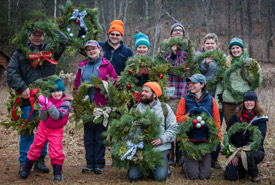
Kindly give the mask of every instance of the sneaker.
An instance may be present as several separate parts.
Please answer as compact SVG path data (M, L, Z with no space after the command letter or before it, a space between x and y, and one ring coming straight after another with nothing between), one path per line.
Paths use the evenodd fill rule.
M41 156L35 161L34 170L42 173L48 173L50 172L49 168L45 165L45 161L44 160L45 156Z
M102 174L104 170L102 170L104 169L100 167L96 167L94 170L94 173L97 174Z
M62 182L62 175L54 175L54 182Z
M94 168L90 168L86 167L82 169L82 173L89 173L94 171Z
M221 169L222 168L218 161L219 160L212 160L211 163L211 167L217 169Z
M260 176L254 176L256 177L252 177L251 181L257 183L261 182L260 178L258 177Z

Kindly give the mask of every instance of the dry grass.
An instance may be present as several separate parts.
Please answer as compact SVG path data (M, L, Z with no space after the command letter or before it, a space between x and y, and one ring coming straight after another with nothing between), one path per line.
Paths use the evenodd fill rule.
M64 180L65 184L130 184L127 179L125 170L115 172L110 159L106 154L107 161L107 165L103 174L98 176L93 174L81 174L81 168L85 166L85 152L83 142L83 130L78 131L74 129L74 124L69 122L64 129L64 135L63 144L66 157L64 165ZM263 87L258 90L259 102L261 102L264 109L269 118L267 135L265 141L266 156L263 162L259 164L260 170L260 175L262 180L262 184L274 184L275 180L275 131L275 125L273 120L275 120L275 102L273 90L275 86L274 76L275 68L263 66L263 76L264 80ZM52 183L52 173L44 175L35 172L26 180L20 180L18 173L18 143L19 137L16 132L10 129L6 130L0 125L0 184L48 184ZM230 181L226 181L223 177L224 170L212 170L211 180L198 180L192 181L185 178L179 167L170 167L172 174L164 184L232 184ZM71 74L66 76L64 73L64 76L61 75L66 85L67 90L72 89L73 75ZM8 96L7 90L3 85L0 89L0 103L6 100ZM0 107L1 112L0 117L1 121L5 120L8 113L2 103ZM135 184L163 184L155 182L149 179L146 179ZM234 182L234 184L252 184L247 176L244 180ZM219 161L220 161L224 169L225 157L220 155ZM50 165L48 156L46 161L48 166Z

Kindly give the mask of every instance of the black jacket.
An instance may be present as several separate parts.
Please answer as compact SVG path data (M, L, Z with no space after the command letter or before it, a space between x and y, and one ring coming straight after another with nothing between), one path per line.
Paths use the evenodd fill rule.
M239 147L247 145L250 141L251 134L248 132L238 132L230 137L230 143L232 143L235 147ZM266 126L268 119L268 117L266 116L262 116L260 117L256 117L252 120L250 124L253 125L258 126L258 127L262 134L262 138L261 145L260 149L264 151L263 144L266 134L267 126ZM239 117L235 115L233 116L232 116L228 123L227 127L227 131L228 131L230 127L236 123L241 123L241 121Z
M20 93L21 93L26 89L27 89L29 84L38 79L46 77L55 74L55 70L56 66L47 61L43 61L43 62L42 66L38 65L36 69L34 69L31 65L30 61L27 60L25 56L21 51L19 48L18 50L14 52L7 67L7 81L8 85L16 91ZM67 38L64 34L59 31L56 31L60 38L60 43L58 51L54 53L53 53L55 61L59 59L66 48ZM45 44L38 50L42 51L45 48L46 44ZM36 52L33 47L29 47L32 51Z

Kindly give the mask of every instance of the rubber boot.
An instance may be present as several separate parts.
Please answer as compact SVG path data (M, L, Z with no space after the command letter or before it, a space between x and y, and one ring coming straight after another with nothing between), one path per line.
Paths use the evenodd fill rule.
M25 165L24 165L22 170L20 170L20 177L23 178L27 178L33 165L34 161L32 161L27 158Z
M53 165L53 170L54 178L54 182L61 182L62 180L62 165L54 164Z
M34 170L42 173L49 173L50 170L49 169L45 164L45 156L41 156L35 161Z

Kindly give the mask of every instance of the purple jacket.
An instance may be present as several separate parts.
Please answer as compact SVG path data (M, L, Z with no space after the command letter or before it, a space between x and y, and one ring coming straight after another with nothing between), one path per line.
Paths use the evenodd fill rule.
M102 62L99 67L99 78L105 81L108 81L108 79L107 75L109 75L109 77L115 79L113 80L117 81L117 75L112 65L106 58L102 57ZM82 80L81 79L83 70L88 61L88 59L86 59L78 64L78 68L79 68L77 72L74 84L74 88L78 89L78 88L81 84ZM103 106L107 104L107 99L104 95L100 94L100 89L96 88L96 90L94 100L97 106Z

